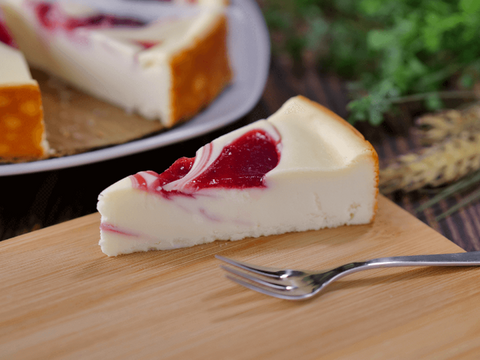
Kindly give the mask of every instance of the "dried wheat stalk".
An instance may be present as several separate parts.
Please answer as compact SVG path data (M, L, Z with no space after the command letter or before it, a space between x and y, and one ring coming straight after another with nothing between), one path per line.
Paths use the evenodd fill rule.
M457 136L465 131L480 131L480 104L473 104L461 109L456 110L450 109L431 114L428 114L417 119L415 123L416 127L413 131L414 135L419 137L420 141L425 145L430 145L443 140L451 136Z
M440 142L430 147L423 149L417 153L410 153L399 157L396 161L380 171L380 191L383 193L390 193L397 190L402 190L406 192L412 191L427 186L435 187L452 182L479 169L480 169L480 131L463 131L454 136L451 135Z

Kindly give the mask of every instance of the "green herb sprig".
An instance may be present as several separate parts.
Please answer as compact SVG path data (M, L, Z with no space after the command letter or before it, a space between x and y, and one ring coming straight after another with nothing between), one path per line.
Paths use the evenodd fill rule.
M374 125L381 124L386 113L407 96L416 95L424 100L427 111L443 108L442 95L446 89L453 88L462 90L471 89L480 77L480 1L476 0L277 0L265 0L261 3L267 23L271 32L274 51L285 51L298 61L306 51L311 52L324 68L331 69L342 76L353 81L350 87L352 100L348 105L351 114L350 122L367 121Z

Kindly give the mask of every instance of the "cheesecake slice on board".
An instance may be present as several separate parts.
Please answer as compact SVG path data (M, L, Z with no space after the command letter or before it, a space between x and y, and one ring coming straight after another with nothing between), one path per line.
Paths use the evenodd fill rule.
M274 114L265 120L260 120L218 138L198 150L194 158L180 158L166 172L143 171L123 179L107 188L99 195L98 210L102 216L100 245L103 252L111 256L139 251L175 249L220 240L233 240L346 225L366 224L374 220L377 207L378 183L378 157L374 149L356 129L331 111L299 95L289 100Z

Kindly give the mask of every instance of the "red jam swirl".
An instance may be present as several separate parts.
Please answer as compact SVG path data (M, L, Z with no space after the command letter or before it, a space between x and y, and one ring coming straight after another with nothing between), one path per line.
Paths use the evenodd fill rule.
M16 43L10 33L8 28L7 28L6 24L3 23L0 17L0 42L4 43L5 44L14 48L18 48L17 44Z
M126 236L135 237L139 237L139 234L136 234L132 232L125 230L122 229L112 224L103 222L100 225L100 229L103 231L110 232Z
M271 137L264 130L253 130L245 134L223 149L221 153L215 161L196 178L192 181L192 185L197 189L216 187L229 188L241 188L264 187L264 178L265 174L277 166L280 156L277 150L277 145Z
M161 41L147 41L135 40L134 42L136 43L145 49L149 49L149 48L153 47L162 43Z
M38 20L43 27L49 30L53 30L57 28L61 28L68 31L83 27L98 28L129 27L138 27L143 26L147 23L138 19L133 18L121 17L108 14L97 14L85 17L71 17L61 13L60 9L52 3L44 2L39 2L35 4L34 9L35 14Z
M190 158L182 157L176 161L164 172L160 175L153 171L147 171L138 173L130 176L134 187L141 190L166 194L166 191L162 187L167 184L184 177L190 170L194 162L195 158Z
M208 188L219 188L238 189L260 187L265 187L264 180L266 174L277 166L280 159L279 142L275 140L265 131L261 129L255 129L246 133L228 145L224 147L218 157L206 168L201 170L198 176L191 180L187 186L195 191ZM154 192L168 198L172 195L181 195L193 196L190 192L184 193L177 191L166 191L162 186L185 177L192 168L195 158L181 158L162 174L158 174L152 171L139 173L130 177L134 188L150 192Z

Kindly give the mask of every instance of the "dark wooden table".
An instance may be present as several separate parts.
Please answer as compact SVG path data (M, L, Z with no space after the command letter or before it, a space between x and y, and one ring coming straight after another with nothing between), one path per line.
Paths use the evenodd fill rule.
M79 167L24 175L0 177L0 241L19 235L95 212L97 197L102 190L119 179L142 170L154 170L160 173L181 156L193 156L198 148L222 134L259 119L267 117L278 109L288 98L300 94L318 102L343 117L347 116L346 105L348 101L344 84L337 76L323 73L314 66L306 66L297 71L290 63L279 58L272 58L269 77L262 97L254 108L248 114L231 125L209 134L184 142L143 153ZM462 199L458 197L445 201L426 211L416 214L415 209L432 195L421 193L405 194L397 193L389 196L392 200L465 250L480 250L480 204L474 204L438 222L435 217ZM386 127L372 129L360 123L359 129L374 146L378 153L382 163L398 154L403 153L418 146L412 138L391 131Z

